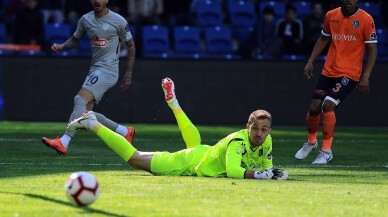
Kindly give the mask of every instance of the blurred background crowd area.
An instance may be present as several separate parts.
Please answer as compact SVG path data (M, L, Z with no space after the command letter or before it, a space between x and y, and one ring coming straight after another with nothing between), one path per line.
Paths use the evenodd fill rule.
M113 11L118 13L128 20L131 32L135 40L138 58L188 58L265 59L290 59L295 60L306 59L320 35L326 12L339 6L340 0L326 0L308 1L290 0L286 1L250 0L109 0L108 7ZM88 36L82 39L79 48L57 54L50 52L51 43L62 43L74 33L79 19L82 15L92 10L90 0L0 0L0 55L79 55L90 56L90 48ZM359 1L358 5L373 16L377 28L379 59L388 60L388 1L376 0ZM122 49L122 56L126 55L126 50Z

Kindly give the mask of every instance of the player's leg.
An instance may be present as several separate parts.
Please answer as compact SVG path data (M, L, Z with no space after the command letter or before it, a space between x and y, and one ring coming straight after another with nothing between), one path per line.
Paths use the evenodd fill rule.
M93 132L110 148L117 154L125 161L135 168L142 169L140 170L150 171L150 165L151 159L154 153L152 152L140 152L129 143L125 138L106 127L101 124L97 119L93 111L88 111L79 118L71 122L67 127L67 131L74 132L80 129L85 129L89 130Z
M69 122L83 115L81 114L87 110L87 108L88 104L92 103L94 101L94 97L92 93L86 89L85 88L81 88L81 89L78 93L74 98L74 106L73 111L69 119ZM74 136L75 132L69 132L66 130L64 134L63 134L61 138L49 139L45 137L42 137L42 142L48 146L48 147L52 148L58 152L60 154L66 154L69 143L70 142L72 137Z
M118 77L100 69L96 70L89 74L84 83L83 87L89 90L93 95L95 100L95 104L98 104L101 100L105 93L117 83ZM97 119L101 124L105 126L126 138L132 144L132 140L136 130L132 127L127 127L119 124L115 122L103 115L99 113L95 113ZM87 110L93 110L91 108Z
M328 92L331 87L331 81L328 77L321 75L316 85L312 98L311 102L306 118L306 124L308 136L308 142L304 143L301 149L295 154L295 158L301 160L305 159L312 151L316 149L318 145L317 138L317 130L318 132L321 117L322 105L324 99Z
M183 138L187 147L187 148L191 148L197 145L201 144L201 139L199 131L186 115L180 106L176 97L175 90L174 82L169 78L166 78L162 80L162 88L164 92L165 96L165 99L168 105L172 110L176 119Z
M332 144L333 140L336 121L335 109L338 107L339 103L344 101L347 96L351 93L356 86L357 82L354 81L346 77L342 77L338 78L332 78L334 82L330 92L325 98L322 108L322 127L323 141L322 148L319 155L313 163L314 164L326 164L331 161L332 161L333 157L332 150Z

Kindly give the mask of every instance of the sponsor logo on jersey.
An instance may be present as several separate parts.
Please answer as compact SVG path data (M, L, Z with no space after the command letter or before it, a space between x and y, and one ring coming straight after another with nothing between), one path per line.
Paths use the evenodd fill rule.
M347 85L349 83L349 79L347 77L343 77L341 81L342 85Z
M336 41L340 41L342 40L351 42L352 41L357 41L357 40L356 36L352 35L348 35L336 34L332 34L332 40Z
M97 36L95 36L92 40L92 45L98 47L107 47L108 45L108 41L105 39L101 39Z
M359 20L354 20L353 23L353 28L358 28L360 23Z

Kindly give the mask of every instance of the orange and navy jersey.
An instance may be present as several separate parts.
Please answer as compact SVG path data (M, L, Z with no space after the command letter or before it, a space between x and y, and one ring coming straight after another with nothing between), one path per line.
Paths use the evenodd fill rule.
M323 70L322 69L322 74L329 77L340 77L345 76L357 81L358 81L361 75L364 52L366 43L377 43L377 38L373 18L365 11L357 7L354 13L346 18L342 13L340 7L328 12L326 15L322 32L323 35L331 37L331 42Z

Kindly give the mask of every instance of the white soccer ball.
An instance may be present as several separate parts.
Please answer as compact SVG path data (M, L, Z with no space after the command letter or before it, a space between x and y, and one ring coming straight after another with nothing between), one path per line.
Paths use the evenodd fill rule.
M95 201L98 198L100 190L98 182L96 178L90 173L81 171L82 172L76 172L70 175L65 185L65 191L67 196L71 202L79 206L84 206L89 205Z

